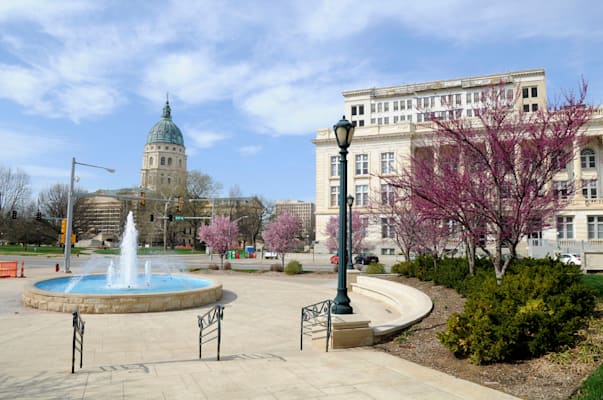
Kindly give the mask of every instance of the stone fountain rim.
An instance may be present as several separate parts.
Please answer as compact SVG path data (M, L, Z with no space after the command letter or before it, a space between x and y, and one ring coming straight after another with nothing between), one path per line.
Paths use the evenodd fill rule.
M147 293L92 294L53 292L41 289L34 286L38 282L65 278L65 277L45 279L30 283L24 287L22 299L25 306L42 310L61 312L72 312L76 308L82 313L134 313L171 311L198 307L216 302L222 298L222 284L213 281L188 274L171 274L188 276L198 279L203 279L209 281L210 285L200 288L182 290L178 291ZM156 274L160 276L169 274ZM90 274L94 275L104 275L102 274Z

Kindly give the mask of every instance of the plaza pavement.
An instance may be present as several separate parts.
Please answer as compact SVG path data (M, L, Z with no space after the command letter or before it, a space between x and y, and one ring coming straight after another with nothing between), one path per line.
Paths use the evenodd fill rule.
M139 314L82 315L86 324L83 367L71 375L72 315L23 308L20 299L23 286L37 280L65 275L44 269L29 269L24 279L0 279L0 399L346 399L503 400L515 397L426 368L370 348L325 351L312 349L310 338L304 338L304 350L300 352L300 307L334 297L336 290L336 280L303 276L289 277L235 273L212 272L201 276L223 283L225 308L220 362L216 360L216 341L204 345L202 361L198 357L198 332L197 317L211 307L170 312ZM354 311L378 323L396 318L385 304L354 293L349 293ZM81 267L74 267L76 275Z

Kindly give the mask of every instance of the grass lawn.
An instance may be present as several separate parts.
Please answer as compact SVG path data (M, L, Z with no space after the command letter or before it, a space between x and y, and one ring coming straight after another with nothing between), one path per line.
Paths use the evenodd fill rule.
M598 400L603 399L603 365L600 365L598 369L593 372L581 386L575 395L570 399L575 400ZM596 290L599 301L603 301L603 275L599 274L588 274L582 276L581 279L584 284Z
M0 247L0 254L4 255L27 256L33 256L38 255L42 256L51 255L59 255L64 254L64 248L60 247L52 246L40 246L30 245L26 246L14 245L4 245ZM81 249L77 248L73 248L72 251L73 254L81 253Z

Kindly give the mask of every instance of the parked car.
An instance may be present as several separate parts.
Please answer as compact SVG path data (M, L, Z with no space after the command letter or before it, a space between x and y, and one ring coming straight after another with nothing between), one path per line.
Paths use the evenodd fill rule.
M582 264L582 260L580 256L576 254L567 253L563 253L558 256L558 260L564 264L569 265L574 265L581 266Z
M332 255L330 258L330 263L333 264L337 264L339 263L339 259L338 255Z
M276 252L272 252L266 251L268 252L264 252L264 258L267 259L276 259L278 258L278 254Z
M379 259L377 255L366 253L359 253L361 254L357 254L354 258L354 263L357 264L367 265L373 263L378 263Z

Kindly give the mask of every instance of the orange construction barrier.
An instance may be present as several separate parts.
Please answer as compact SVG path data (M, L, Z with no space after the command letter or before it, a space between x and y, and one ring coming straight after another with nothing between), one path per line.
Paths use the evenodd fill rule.
M4 261L0 261L0 278L8 277L12 277L17 278L18 261L10 261L8 262Z

